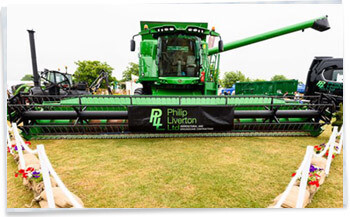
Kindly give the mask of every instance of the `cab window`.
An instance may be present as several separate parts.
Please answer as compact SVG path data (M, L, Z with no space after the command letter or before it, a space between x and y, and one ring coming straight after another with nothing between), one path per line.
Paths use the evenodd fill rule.
M329 81L341 82L342 84L343 80L343 69L326 69L323 73L324 78Z
M159 57L159 70L160 76L169 77L197 77L199 69L199 61L196 57L197 53L196 52L196 38L185 38L174 36L162 36L160 42L160 48L161 46Z

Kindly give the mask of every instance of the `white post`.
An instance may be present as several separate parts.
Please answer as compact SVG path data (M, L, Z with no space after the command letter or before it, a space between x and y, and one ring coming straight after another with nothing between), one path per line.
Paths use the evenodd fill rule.
M343 131L343 127L342 127L340 132L337 134L341 136L340 137L338 145L338 150L335 152L338 154L342 153L341 152L341 151L343 144L343 135L344 135Z
M298 197L296 205L296 208L302 208L304 201L305 192L307 184L309 173L309 172L311 161L312 156L314 151L312 146L307 146L307 149L305 157L306 160L303 168L302 169L302 173L299 190Z
M19 141L17 127L15 123L13 123L13 129L12 127L14 134L16 143L17 151L19 156L19 160L21 169L25 169L25 161L23 156L22 147L21 143Z
M333 140L330 146L329 147L328 153L327 162L326 166L325 171L326 176L328 176L332 160L333 152L334 154L335 138L337 137L333 137Z
M342 128L340 130L337 135L338 135L338 136L343 134L343 125Z
M328 142L326 143L325 147L322 152L318 154L314 153L314 154L316 157L320 157L324 156L324 155L329 148L332 142L333 144L337 135L337 131L334 130L329 138Z
M280 208L283 202L284 202L293 186L296 181L299 177L302 171L302 170L305 166L307 162L307 158L308 152L306 151L304 158L300 166L296 172L296 175L292 178L285 191L283 192L281 197L274 207L275 208Z
M46 154L43 156L45 160L45 162L50 173L57 183L59 187L60 187L63 192L68 198L72 203L75 209L76 208L83 208L77 201L73 196L69 190L66 187L57 174L53 168Z
M21 145L24 149L30 153L34 154L37 153L37 149L33 150L28 147L25 143L23 139L19 134L16 123L13 123L13 132L16 140L16 144L19 144L17 143L21 144Z
M8 126L7 127L7 145L9 148L11 154L13 154L12 149L12 145L10 137L10 134Z
M37 145L37 148L40 162L41 168L41 172L43 177L44 185L45 190L49 208L55 208L55 204L52 189L51 182L50 178L49 171L46 164L45 157L46 155L45 150L43 145Z

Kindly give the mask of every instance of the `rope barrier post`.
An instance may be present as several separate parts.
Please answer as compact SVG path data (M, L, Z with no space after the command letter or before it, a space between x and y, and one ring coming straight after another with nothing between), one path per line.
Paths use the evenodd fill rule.
M17 127L16 123L13 123L13 130L15 138L17 150L19 158L19 161L21 169L25 169L25 161L23 156L22 147L22 146L19 141Z
M43 157L45 161L45 163L50 173L57 183L59 187L60 187L63 192L68 198L72 203L74 208L83 208L81 204L78 203L76 199L75 199L71 193L66 187L57 174L53 168L46 154L44 153L45 155Z
M10 137L10 132L8 126L7 127L7 145L9 149L11 154L13 154L12 149L12 145Z
M325 172L326 176L328 176L331 164L333 157L332 158L334 151L335 141L338 131L337 133L338 127L335 126L333 130L333 132L335 132L331 139L333 140L330 141L331 143L328 150L327 164L326 165Z
M50 178L49 171L46 164L45 157L46 155L45 150L43 145L37 145L37 147L40 163L41 167L41 171L43 178L45 190L49 208L55 208L55 204L52 189L51 182Z
M305 152L304 158L300 166L296 172L296 175L292 178L285 191L283 192L281 197L274 207L275 208L281 208L282 203L284 202L288 195L294 185L294 184L299 177L300 177L302 170L305 166L307 162L307 151Z
M311 161L311 159L313 155L313 147L311 146L307 146L307 149L305 157L305 164L304 164L302 169L302 173L299 190L298 195L297 203L296 204L296 208L301 208L303 207L305 192L307 184L309 173Z
M338 150L335 152L338 154L342 153L341 152L341 151L343 144L343 134L344 136L343 130L343 126L338 134L338 137L340 134L340 137L338 145Z
M33 150L29 148L23 139L19 134L17 127L15 123L13 123L13 132L15 137L16 143L17 144L19 143L25 150L32 154L34 154L38 152L37 149Z

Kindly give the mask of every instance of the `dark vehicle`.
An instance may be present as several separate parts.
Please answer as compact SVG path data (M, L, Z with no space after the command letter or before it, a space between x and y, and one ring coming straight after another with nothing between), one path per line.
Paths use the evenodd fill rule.
M310 67L307 78L305 93L306 96L314 95L318 95L320 94L324 96L323 99L333 102L338 106L339 104L343 102L343 58L323 57L315 57Z

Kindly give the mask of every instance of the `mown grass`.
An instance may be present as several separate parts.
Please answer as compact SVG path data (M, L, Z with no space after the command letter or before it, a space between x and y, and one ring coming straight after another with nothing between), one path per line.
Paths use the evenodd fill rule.
M283 192L290 180L291 175L299 166L305 153L307 145L319 144L327 141L330 134L330 128L318 138L306 137L256 137L157 139L99 140L54 140L32 141L33 145L43 143L54 168L68 188L82 199L87 207L109 207L113 208L122 207L267 207L277 195ZM312 204L308 207L342 207L342 156L335 159L332 166L330 176L314 198ZM8 207L19 207L30 202L31 198L26 193L19 181L13 178L8 178ZM13 160L8 160L8 177L11 176L16 166Z

